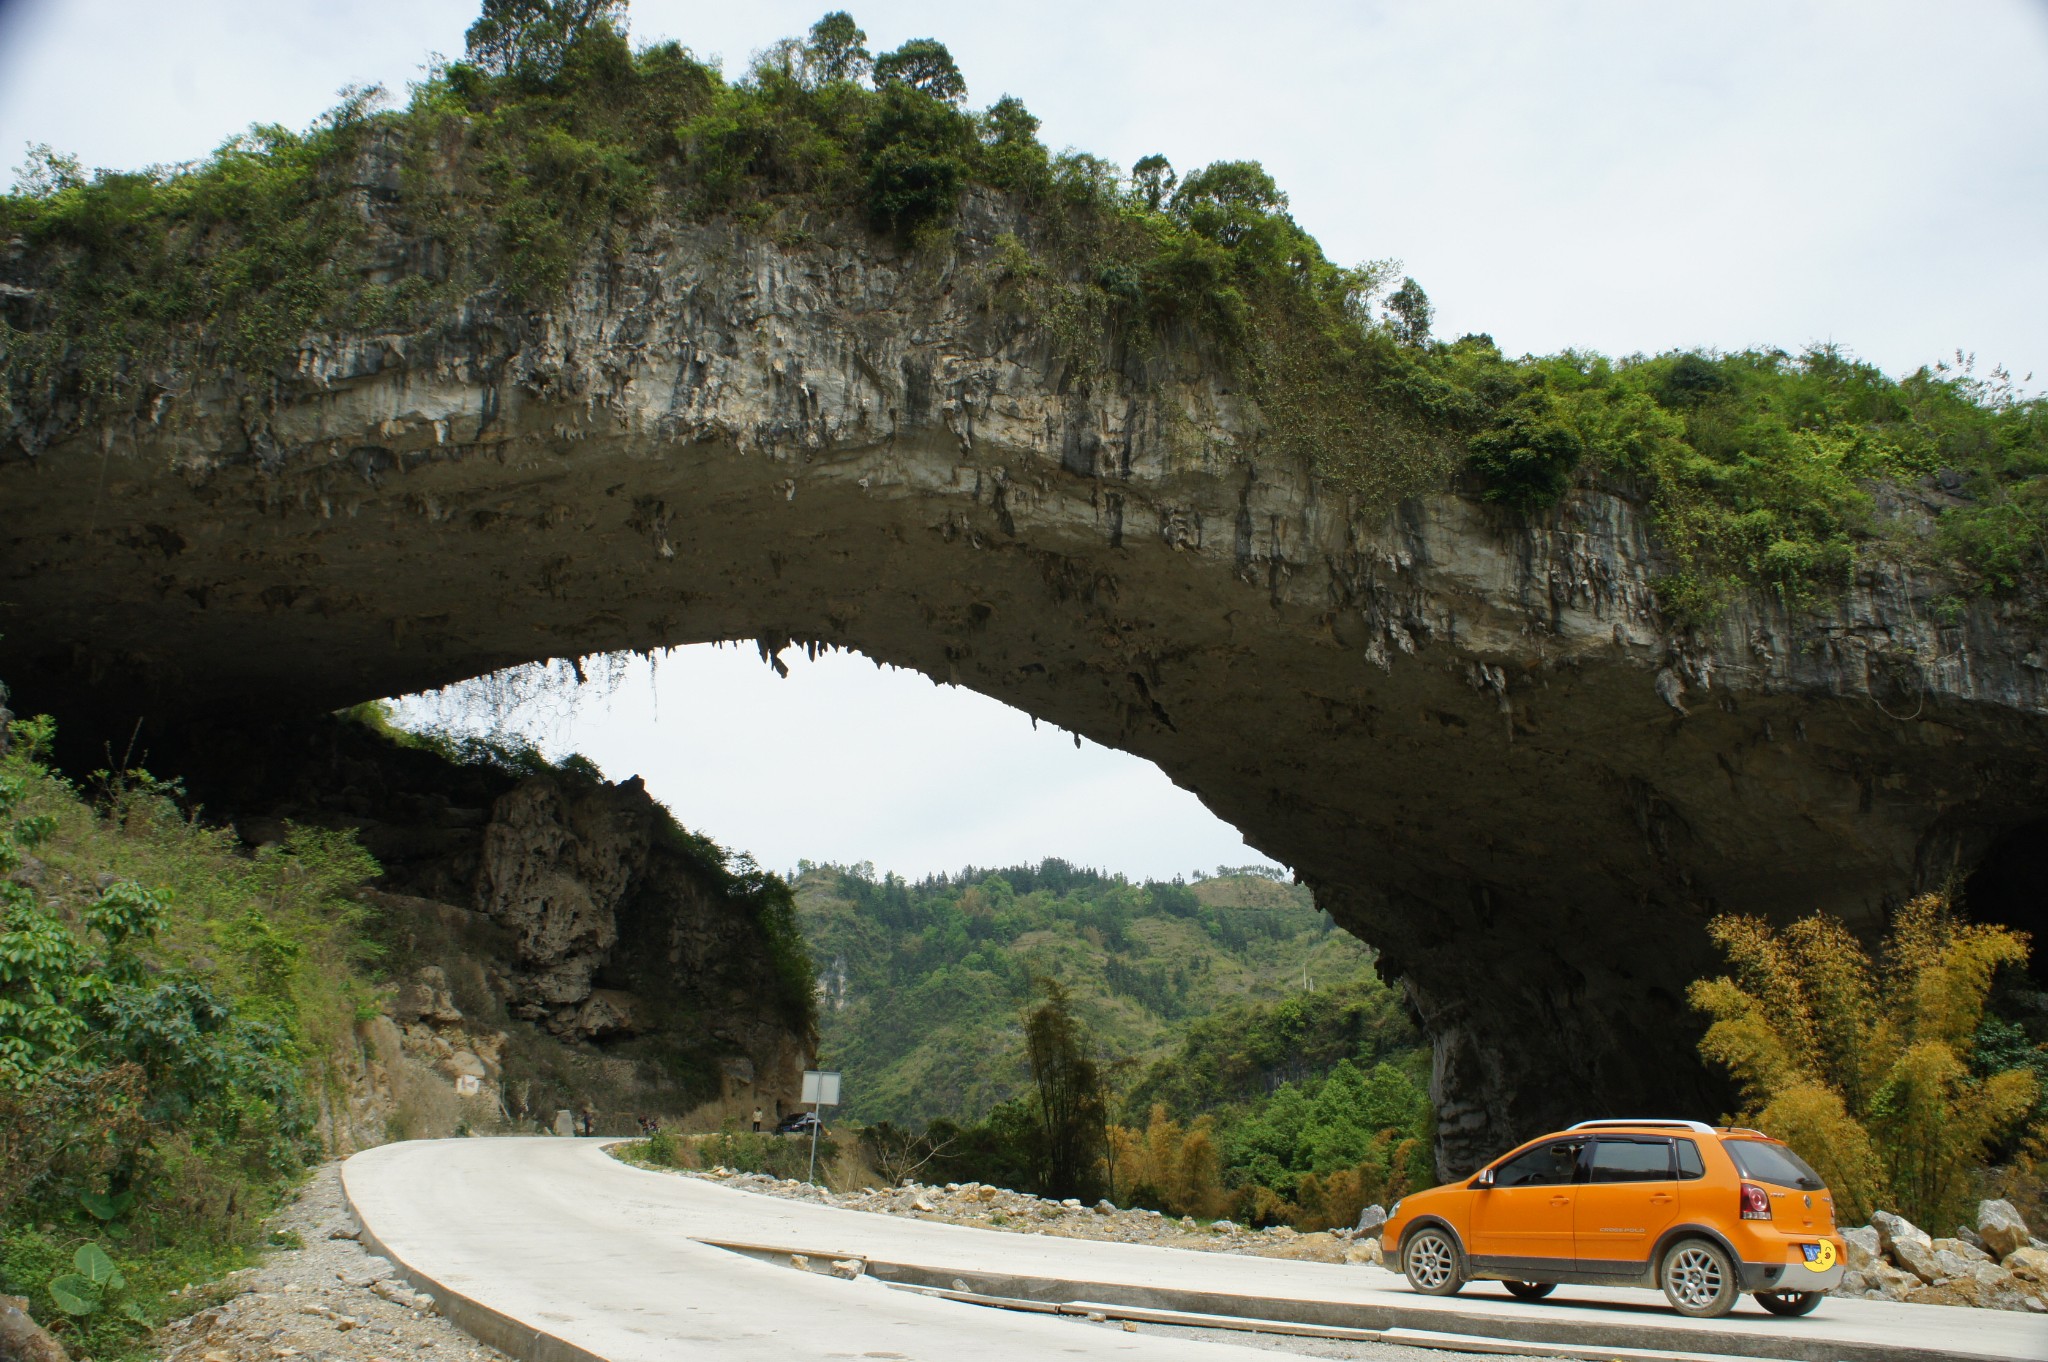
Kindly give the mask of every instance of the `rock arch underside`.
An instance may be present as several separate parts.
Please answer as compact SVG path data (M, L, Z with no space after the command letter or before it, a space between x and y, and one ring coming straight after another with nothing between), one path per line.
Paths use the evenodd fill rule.
M20 702L124 732L136 714L304 714L453 681L529 660L717 640L845 647L973 689L1153 762L1305 880L1340 923L1377 947L1434 1041L1440 1163L1458 1171L1547 1123L1604 1113L1720 1115L1729 1099L1695 1061L1684 986L1715 963L1702 928L1715 911L1835 911L1868 930L1906 893L1965 874L2001 839L2048 816L2048 673L2039 625L1989 603L1935 611L1950 586L1904 567L1867 568L1843 598L1812 614L1739 599L1707 630L1679 631L1660 618L1650 584L1667 569L1638 496L1590 487L1530 520L1448 490L1375 515L1269 446L1255 405L1196 341L1079 365L1031 318L986 307L998 234L1030 225L975 199L945 254L907 255L858 233L782 245L729 223L645 226L621 251L590 260L555 306L529 312L480 293L419 334L309 336L288 377L166 370L159 400L109 423L29 412L0 461L0 669Z

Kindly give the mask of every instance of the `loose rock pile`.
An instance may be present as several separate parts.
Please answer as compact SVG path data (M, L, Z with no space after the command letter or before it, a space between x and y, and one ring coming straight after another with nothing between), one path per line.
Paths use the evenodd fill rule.
M1284 1226L1254 1231L1222 1219L1203 1226L1190 1217L1173 1218L1156 1211L1118 1208L1105 1199L1090 1207L1075 1199L1055 1201L980 1183L956 1183L941 1187L918 1184L838 1193L797 1181L716 1168L706 1172L678 1170L682 1174L749 1191L836 1207L996 1230L1310 1261L1380 1265L1381 1255L1376 1240L1344 1229L1306 1234Z
M1089 1208L1078 1200L1054 1201L979 1183L906 1186L839 1193L797 1181L715 1167L707 1172L676 1170L681 1174L749 1191L830 1206L997 1230L1312 1261L1386 1266L1375 1237L1343 1229L1305 1234L1283 1226L1253 1231L1223 1219L1208 1225L1147 1210L1123 1210L1104 1200ZM1835 1295L2048 1313L2048 1246L2034 1238L2009 1202L1981 1202L1977 1229L1961 1228L1956 1238L1935 1239L1894 1214L1878 1213L1871 1226L1842 1231L1848 1246L1847 1271Z
M1976 1228L1960 1227L1953 1238L1935 1238L1898 1215L1879 1211L1870 1225L1841 1231L1847 1246L1847 1271L1833 1294L1931 1304L1956 1305L2048 1313L2048 1245L2033 1237L2012 1205L1999 1199L1979 1203Z
M221 1283L193 1289L193 1295L220 1302L160 1329L151 1348L165 1362L493 1362L509 1362L504 1355L472 1338L438 1314L433 1297L412 1290L388 1260L363 1248L341 1192L337 1165L320 1168L295 1201L271 1221L274 1242L282 1242L261 1267L232 1274Z

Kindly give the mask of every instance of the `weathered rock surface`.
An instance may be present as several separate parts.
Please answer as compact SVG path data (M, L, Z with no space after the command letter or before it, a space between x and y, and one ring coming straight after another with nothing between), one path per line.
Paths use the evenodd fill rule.
M1530 522L1448 492L1378 514L1275 450L1265 418L1215 353L1190 340L1075 355L1053 328L994 303L1005 232L1032 240L1035 226L999 200L972 199L947 250L919 257L815 223L803 245L729 225L653 222L583 269L555 306L527 311L486 289L415 334L306 336L293 371L242 375L208 367L196 337L133 415L83 426L61 382L43 407L14 411L0 456L0 669L28 704L126 735L136 714L313 712L550 656L729 639L846 647L974 689L1155 762L1270 855L1295 867L1341 924L1378 946L1434 1040L1441 1163L1461 1170L1535 1129L1614 1110L1713 1115L1727 1103L1694 1059L1684 985L1715 964L1701 928L1717 909L1791 916L1821 907L1873 928L1887 903L1971 867L1997 839L2048 818L2048 651L2032 618L1906 566L1873 566L1817 613L1747 598L1707 630L1680 629L1658 614L1652 583L1671 566L1630 488L1585 488ZM530 973L535 1006L567 1007L605 945L602 907L555 895L538 869L501 903L553 967ZM363 207L373 229L426 258L397 195L367 189ZM34 311L33 262L15 256L9 307ZM1890 504L1906 535L1926 529L1926 507Z
M2013 1250L2003 1261L2003 1265L2017 1277L2048 1289L2048 1250L2028 1246Z
M1975 1232L1984 1249L1992 1256L2003 1259L2032 1242L2029 1228L2010 1202L2002 1200L1986 1200L1979 1203Z
M1846 1267L1851 1270L1864 1270L1882 1258L1882 1247L1878 1232L1870 1226L1842 1229L1841 1234L1846 1246Z
M2002 1263L1988 1251L1959 1238L1932 1239L1905 1219L1889 1212L1877 1212L1870 1226L1843 1229L1847 1269L1834 1294L1948 1305L2048 1313L2048 1254L2029 1245L2024 1225L2007 1202L1980 1203L1979 1223L2017 1223L2020 1247L2007 1252Z
M757 908L725 891L701 846L681 835L637 779L613 783L570 771L529 774L452 763L437 753L401 746L354 722L325 718L271 729L200 729L174 737L163 755L210 811L229 815L248 843L280 840L294 824L352 829L384 870L369 898L395 951L390 1017L360 1024L357 1052L339 1058L352 1082L327 1114L331 1149L342 1154L401 1134L418 1137L550 1122L560 1106L589 1111L608 1134L633 1131L639 1114L677 1117L708 1104L792 1110L813 1043L799 995L776 973Z
M1905 1243L1927 1248L1931 1251L1931 1236L1903 1217L1891 1212L1879 1211L1872 1216L1871 1228L1875 1229L1879 1237L1881 1247L1887 1253L1894 1253L1900 1243Z
M29 1302L22 1298L0 1295L0 1362L69 1362L68 1353L58 1341L38 1325L29 1313Z

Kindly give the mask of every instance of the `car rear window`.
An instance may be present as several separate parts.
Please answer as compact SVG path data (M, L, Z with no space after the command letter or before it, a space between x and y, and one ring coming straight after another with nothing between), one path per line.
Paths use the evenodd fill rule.
M1786 1146L1747 1139L1724 1140L1724 1147L1730 1154L1743 1176L1761 1181L1808 1191L1822 1189L1825 1184L1816 1172Z

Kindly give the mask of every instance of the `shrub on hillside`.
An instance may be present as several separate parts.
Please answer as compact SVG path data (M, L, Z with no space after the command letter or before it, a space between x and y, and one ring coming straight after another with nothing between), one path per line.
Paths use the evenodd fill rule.
M354 966L364 957L353 890L377 868L346 835L297 831L281 846L246 855L231 831L204 828L181 811L176 785L135 771L97 773L98 807L38 761L52 728L43 720L14 724L12 749L0 762L0 1291L28 1297L32 1311L78 1353L104 1357L134 1348L172 1291L243 1265L254 1246L261 1218L314 1154L313 1115L335 1047L348 1041L356 1011L370 995Z
M1991 1147L2027 1118L2037 1099L2037 1078L2029 1067L1981 1075L1972 1072L1973 1053L1994 975L2001 966L2024 964L2030 943L2024 933L1961 921L1945 897L1929 893L1902 907L1874 960L1840 921L1819 913L1778 930L1756 917L1722 916L1709 927L1734 973L1692 985L1690 1002L1712 1019L1700 1052L1735 1077L1746 1105L1734 1121L1766 1130L1797 1148L1826 1180L1845 1223L1861 1223L1878 1209L1894 1210L1921 1224L1956 1225Z
M1143 1130L1117 1125L1109 1133L1109 1172L1115 1200L1122 1205L1157 1209L1173 1215L1210 1219L1223 1215L1233 1199L1224 1184L1222 1160L1213 1117L1201 1116L1185 1127L1169 1118L1165 1106L1155 1103Z

